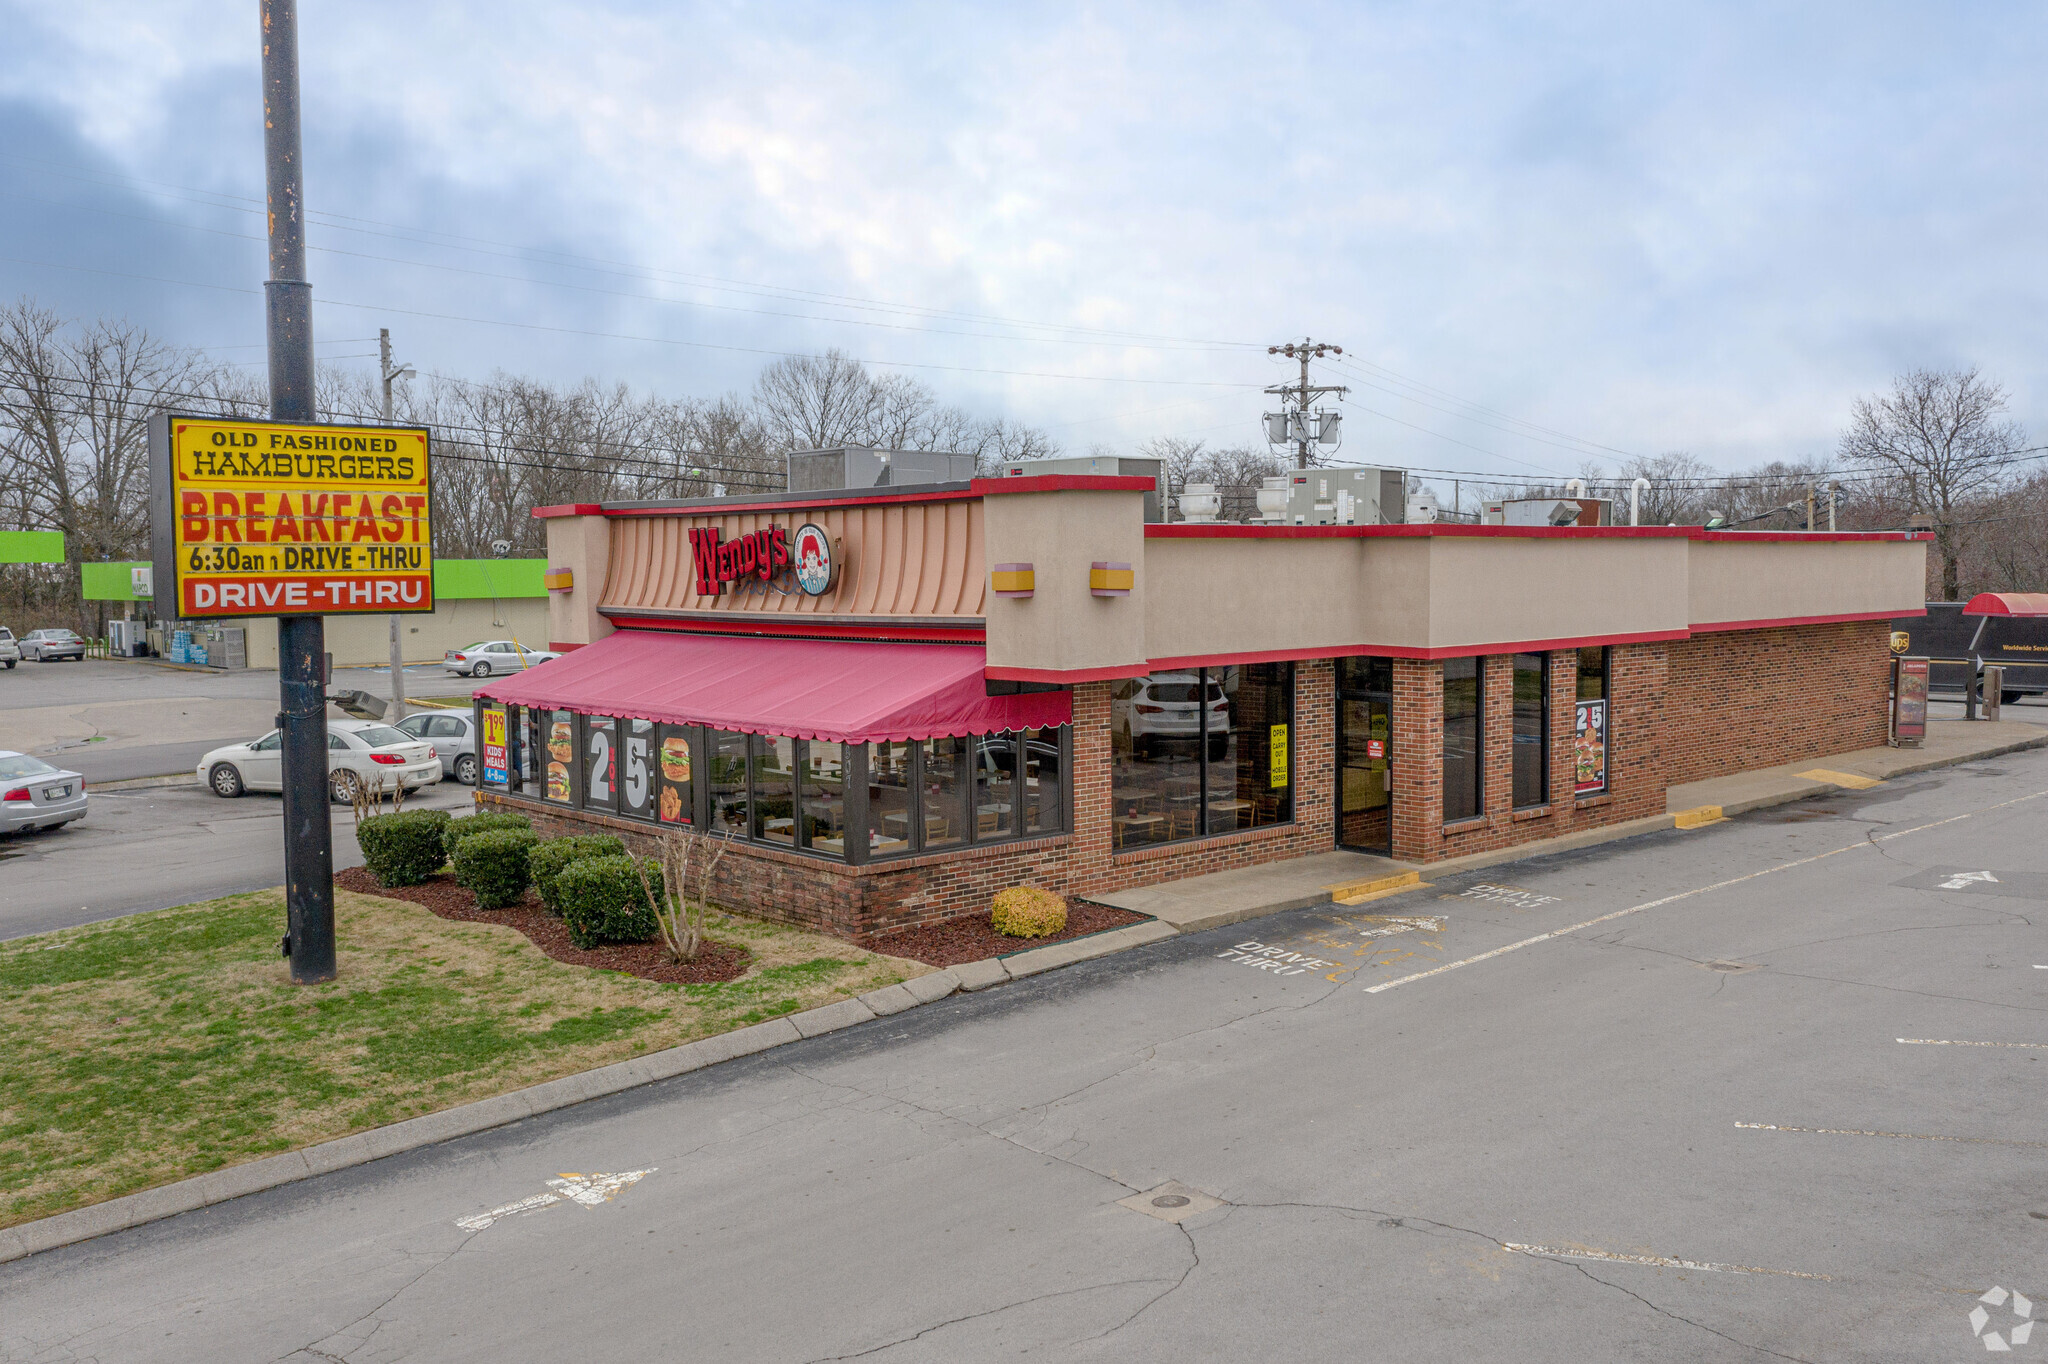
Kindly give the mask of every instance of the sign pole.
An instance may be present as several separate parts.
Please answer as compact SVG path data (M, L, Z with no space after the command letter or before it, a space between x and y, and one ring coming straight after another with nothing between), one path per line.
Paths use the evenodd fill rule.
M327 772L324 624L320 614L280 615L278 624L287 922L286 948L294 981L314 984L336 976L332 841ZM316 420L310 294L306 273L295 0L260 0L269 268L265 287L270 406L273 420L307 422Z

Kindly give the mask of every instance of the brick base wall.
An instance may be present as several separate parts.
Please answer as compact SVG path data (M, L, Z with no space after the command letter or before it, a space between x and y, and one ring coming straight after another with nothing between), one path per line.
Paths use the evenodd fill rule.
M1887 735L1890 622L1881 620L1698 635L1666 646L1669 658L1663 757L1666 781L1674 785L1745 770L1883 744Z
M1881 743L1885 739L1889 624L1874 622L1702 635L1686 642L1615 646L1610 657L1608 780L1606 791L1581 797L1574 792L1573 733L1577 654L1569 649L1550 654L1549 802L1530 811L1512 808L1512 656L1486 658L1483 813L1449 827L1443 822L1441 664L1395 659L1392 729L1393 857L1424 864L1664 813L1667 785ZM1089 895L1327 851L1334 846L1336 760L1333 662L1317 659L1296 664L1293 822L1201 840L1118 851L1112 846L1110 683L1087 683L1073 689L1072 831L1053 837L855 867L736 841L718 868L711 896L735 910L854 938L985 911L995 892L1024 883L1068 895ZM638 850L651 850L655 831L633 821L561 810L529 800L486 792L477 800L527 812L544 835L609 828Z

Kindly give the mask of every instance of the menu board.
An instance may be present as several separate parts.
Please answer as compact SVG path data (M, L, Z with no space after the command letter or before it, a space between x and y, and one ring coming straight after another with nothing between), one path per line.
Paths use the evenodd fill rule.
M1917 745L1925 736L1930 660L1926 658L1897 658L1894 662L1892 725L1893 743L1905 742Z
M1607 726L1608 704L1604 699L1579 700L1575 704L1575 794L1582 795L1603 791L1607 783Z

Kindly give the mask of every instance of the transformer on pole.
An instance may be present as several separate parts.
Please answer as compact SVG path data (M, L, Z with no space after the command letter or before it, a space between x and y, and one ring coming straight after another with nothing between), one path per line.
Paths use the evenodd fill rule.
M1328 393L1343 397L1349 388L1331 385L1312 385L1309 381L1310 359L1343 354L1341 346L1307 340L1268 347L1268 353L1299 360L1301 371L1298 384L1269 386L1264 391L1281 399L1281 410L1264 414L1267 441L1273 445L1294 444L1297 449L1296 468L1310 468L1310 446L1335 447L1341 443L1342 412L1310 405Z

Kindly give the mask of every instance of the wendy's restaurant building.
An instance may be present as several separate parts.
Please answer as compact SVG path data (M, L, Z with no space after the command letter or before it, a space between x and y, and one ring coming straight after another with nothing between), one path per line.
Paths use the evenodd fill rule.
M484 776L479 802L530 812L543 831L616 830L634 843L680 827L731 837L711 897L728 906L856 937L985 910L997 889L1029 883L1078 897L1345 847L1421 865L1664 812L1667 786L1885 741L1891 618L1920 611L1924 547L1909 534L1739 533L1676 527L1163 524L1145 519L1150 478L1047 475L717 499L546 507L552 661L478 690Z

